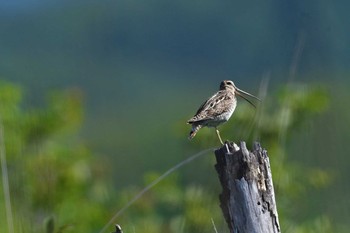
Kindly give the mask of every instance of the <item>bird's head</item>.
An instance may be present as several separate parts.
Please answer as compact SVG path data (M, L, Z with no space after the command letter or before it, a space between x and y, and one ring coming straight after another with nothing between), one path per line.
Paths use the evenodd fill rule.
M226 90L228 89L235 90L236 87L235 86L233 82L234 81L228 80L223 80L220 85L220 90Z
M255 107L255 106L251 101L247 99L244 95L254 98L260 101L261 100L257 97L236 87L233 82L234 81L229 80L225 80L221 82L220 86L220 90L230 90L234 91L235 94L241 97L247 101L248 102Z

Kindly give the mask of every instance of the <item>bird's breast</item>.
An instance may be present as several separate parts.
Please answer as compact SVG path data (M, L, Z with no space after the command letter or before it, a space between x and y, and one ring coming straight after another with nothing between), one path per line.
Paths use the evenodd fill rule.
M223 121L228 121L232 115L235 110L236 106L236 104L233 104L227 108L226 111L225 111L221 114L217 116L218 118L218 120Z

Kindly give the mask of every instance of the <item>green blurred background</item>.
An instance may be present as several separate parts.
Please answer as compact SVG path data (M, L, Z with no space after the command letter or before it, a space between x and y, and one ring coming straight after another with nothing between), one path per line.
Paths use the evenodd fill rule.
M345 0L331 1L256 1L184 1L152 0L148 1L104 0L97 1L87 0L14 0L0 2L0 99L2 172L0 232L100 232L117 211L122 208L140 191L172 166L198 152L219 145L213 129L202 129L192 141L186 140L190 127L184 123L192 116L203 101L217 90L221 80L230 79L241 89L260 96L263 100L255 111L241 99L233 118L220 129L222 137L235 142L246 141L249 149L257 139L268 150L272 166L278 209L283 232L348 232L350 212L349 157L350 124L349 94L350 58L349 2ZM213 153L208 153L168 176L112 222L121 224L125 232L215 232L214 225L219 232L228 232L219 207L218 196L221 190L214 167L215 162ZM110 224L105 232L110 232L115 228ZM7 196L7 180L9 184L9 196Z

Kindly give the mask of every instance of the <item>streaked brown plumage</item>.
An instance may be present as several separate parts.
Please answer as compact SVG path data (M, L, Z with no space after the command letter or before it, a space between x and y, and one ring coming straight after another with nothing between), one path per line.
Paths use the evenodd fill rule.
M240 96L246 100L254 106L254 104L243 96L241 95L244 94L250 96L259 100L258 98L252 95L237 88L232 81L228 80L223 80L220 85L220 90L211 97L201 105L196 113L187 123L192 125L192 129L189 136L189 140L193 138L201 127L214 127L221 144L223 144L217 127L221 124L229 120L233 113L236 107L237 103L236 94Z

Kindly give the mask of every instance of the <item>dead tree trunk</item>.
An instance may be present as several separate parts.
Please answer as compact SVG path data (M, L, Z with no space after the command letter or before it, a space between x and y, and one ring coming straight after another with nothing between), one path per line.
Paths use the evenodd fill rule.
M215 167L218 173L223 190L220 196L220 205L224 216L231 232L234 233L275 233L280 232L280 228L276 206L270 165L266 150L262 149L259 143L255 143L253 153L247 150L245 142L241 142L239 147L235 144L231 143L227 143L215 152L217 163Z

